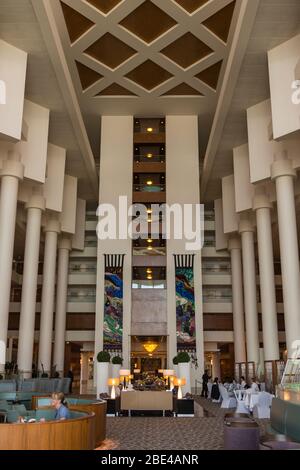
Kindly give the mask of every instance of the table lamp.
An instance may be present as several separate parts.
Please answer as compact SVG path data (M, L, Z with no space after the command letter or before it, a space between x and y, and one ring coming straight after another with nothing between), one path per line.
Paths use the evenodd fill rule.
M177 397L178 399L182 399L182 391L181 386L187 385L186 384L186 379L184 378L175 378L174 383L174 385L178 386L178 390Z
M115 387L119 385L119 379L117 378L109 378L108 381L108 385L112 387L111 392L111 399L115 399L116 397L116 391Z
M174 370L166 369L164 370L163 371L163 376L164 376L166 380L166 384L169 390L170 388L170 377L174 376Z
M128 388L126 386L126 378L130 376L130 370L124 369L120 369L119 373L120 377L121 378L119 379L123 381L123 387L124 389Z

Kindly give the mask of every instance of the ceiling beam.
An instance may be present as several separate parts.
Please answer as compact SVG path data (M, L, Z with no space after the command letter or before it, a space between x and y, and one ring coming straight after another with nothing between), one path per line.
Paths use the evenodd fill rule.
M99 194L99 182L94 158L80 108L76 93L66 60L58 29L53 14L50 0L31 0L37 19L40 25L41 31L52 62L65 103L74 131L93 192L97 201Z
M221 139L225 123L230 107L244 57L259 6L261 0L240 0L241 3L231 49L229 55L218 102L206 151L203 167L201 182L201 198L204 198L207 187L213 168L214 163Z

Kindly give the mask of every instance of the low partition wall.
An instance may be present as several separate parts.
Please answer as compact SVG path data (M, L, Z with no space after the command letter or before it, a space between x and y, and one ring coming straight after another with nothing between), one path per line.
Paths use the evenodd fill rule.
M121 391L121 410L136 411L173 411L173 393L170 391Z
M95 413L90 413L75 419L29 423L0 424L0 450L92 450L96 447L95 432Z
M69 409L75 411L84 411L88 413L95 413L95 434L96 446L100 446L101 442L105 440L106 436L106 419L107 405L106 401L102 401L85 399L70 397L66 397L66 401L68 402ZM32 396L32 409L40 410L49 408L51 404L51 398L46 397Z

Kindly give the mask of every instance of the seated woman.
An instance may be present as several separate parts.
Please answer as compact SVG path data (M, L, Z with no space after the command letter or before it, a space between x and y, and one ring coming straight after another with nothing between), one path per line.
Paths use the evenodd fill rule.
M55 420L61 420L70 419L71 416L68 407L64 394L61 392L56 392L52 394L52 405L56 410L55 416Z

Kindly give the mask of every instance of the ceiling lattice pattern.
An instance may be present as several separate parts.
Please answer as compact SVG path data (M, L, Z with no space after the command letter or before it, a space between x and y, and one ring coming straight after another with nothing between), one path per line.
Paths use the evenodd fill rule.
M88 0L62 0L57 2L66 33L65 34L69 44L67 55L73 63L82 92L88 99L95 98L120 96L132 98L150 96L157 98L164 97L194 97L202 99L210 98L217 93L222 74L222 66L228 57L236 0Z

